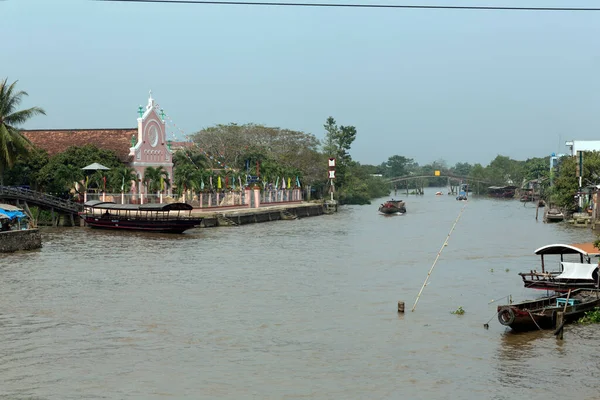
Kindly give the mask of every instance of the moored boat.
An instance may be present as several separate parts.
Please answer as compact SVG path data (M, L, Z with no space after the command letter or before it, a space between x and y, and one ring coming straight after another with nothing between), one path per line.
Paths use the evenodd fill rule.
M563 293L532 300L498 306L497 311L498 320L502 325L510 327L514 331L525 331L539 329L551 329L556 327L556 316L557 312L564 312L564 319L565 323L571 322L583 316L587 311L591 311L600 306L600 291L596 289L574 289L566 295Z
M592 258L596 258L600 256L600 250L596 248L592 242L587 243L567 244L550 244L537 249L535 254L540 256L541 263L541 267L540 271L532 269L528 272L519 272L525 287L535 289L560 291L565 292L570 289L585 288L599 288L599 273L597 261L592 262ZM547 265L548 263L547 256L555 256L559 257L558 264L558 270L548 270Z
M201 224L203 218L191 215L192 206L186 203L150 204L117 204L113 202L106 202L99 200L93 200L84 204L84 210L80 215L87 225L93 228L143 231L169 233L182 233Z
M547 209L544 216L544 220L547 222L559 222L564 220L564 213L559 210L559 209L553 207L548 209Z
M517 187L512 185L508 185L510 186L492 186L488 187L489 194L491 197L498 198L514 198L516 191Z
M401 200L396 200L392 199L380 205L379 210L379 212L385 214L406 213L406 209L405 204L406 203Z

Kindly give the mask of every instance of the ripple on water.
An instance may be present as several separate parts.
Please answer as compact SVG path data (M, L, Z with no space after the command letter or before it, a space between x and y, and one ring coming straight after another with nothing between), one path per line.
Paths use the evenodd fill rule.
M580 398L593 398L596 392L593 383L598 376L597 337L593 327L569 327L561 344L549 333L509 334L493 319L498 302L489 302L512 293L515 300L528 295L515 273L537 263L532 251L549 242L590 240L591 233L535 222L534 213L517 202L470 200L439 259L414 313L409 311L462 205L453 199L424 196L407 198L408 214L395 218L380 218L376 201L370 206L345 207L337 215L219 229L192 230L183 235L156 235L57 228L43 230L44 247L37 252L8 254L0 262L3 307L0 314L0 393L7 398L71 399L176 398L344 399L515 398L543 399L567 396L576 390ZM395 311L398 299L406 302L407 313L399 316ZM462 317L450 313L460 305L467 311ZM489 320L489 331L482 327Z

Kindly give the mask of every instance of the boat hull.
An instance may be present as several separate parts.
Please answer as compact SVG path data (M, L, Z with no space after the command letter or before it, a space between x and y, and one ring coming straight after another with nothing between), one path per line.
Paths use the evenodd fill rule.
M510 327L513 331L518 332L540 329L550 329L555 328L557 312L564 312L564 322L566 323L574 321L582 317L585 313L594 309L600 306L600 294L599 290L577 289L572 291L569 299L576 303L570 304L565 307L564 304L568 295L560 294L535 300L512 304L498 306L497 313L498 320L502 325Z
M146 220L140 219L103 219L96 216L92 217L88 216L82 216L82 218L89 227L97 229L125 230L134 231L142 231L164 233L182 233L187 230L195 228L201 224L202 219L191 218L187 219Z
M380 213L387 214L406 213L406 211L405 202L401 201L390 200L392 201L388 201L380 206L378 210Z
M379 212L386 214L404 213L407 211L406 210L403 206L402 208L394 207L383 207L383 206L379 208Z

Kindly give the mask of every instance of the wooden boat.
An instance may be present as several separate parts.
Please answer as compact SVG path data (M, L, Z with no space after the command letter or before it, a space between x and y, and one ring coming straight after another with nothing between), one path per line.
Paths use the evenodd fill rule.
M600 256L600 250L594 247L594 243L588 242L589 243L567 244L553 244L541 247L534 252L541 257L541 271L533 270L519 273L526 288L564 292L570 289L583 288L600 288L598 263L595 259L592 264L592 257L596 258ZM556 256L560 258L558 262L558 269L549 271L546 266L547 262L544 256ZM569 262L565 261L566 257L575 262Z
M152 204L117 204L113 202L104 202L100 200L93 200L84 203L84 210L80 215L87 225L93 228L143 231L169 233L182 233L197 226L202 222L203 218L191 216L192 206L186 203Z
M435 193L436 196L440 196L444 194L440 191L439 191Z
M574 289L566 295L563 293L528 301L498 306L497 311L498 320L502 325L510 327L514 331L525 331L539 329L551 329L556 327L556 313L560 311L565 313L563 319L566 323L574 321L583 316L585 312L591 311L600 306L600 291L596 289Z
M392 200L387 201L380 206L379 208L379 212L386 214L402 213L406 213L406 209L405 204L406 203L401 200L396 200L392 199Z
M564 214L558 209L553 207L548 209L547 209L544 215L544 220L547 222L559 222L564 220Z
M488 187L489 194L491 197L498 198L514 198L516 191L517 187L512 185L510 186L492 186Z

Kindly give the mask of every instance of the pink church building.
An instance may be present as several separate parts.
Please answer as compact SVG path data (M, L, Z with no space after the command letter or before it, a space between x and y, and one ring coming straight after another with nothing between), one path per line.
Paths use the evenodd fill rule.
M170 148L165 125L164 114L158 107L150 92L146 107L140 106L138 110L137 128L113 129L64 129L42 130L23 130L22 132L34 145L47 151L50 156L60 153L72 146L82 147L90 144L102 149L114 151L123 164L134 168L137 175L137 182L132 182L131 200L135 202L148 202L139 195L156 195L156 193L147 193L143 183L144 174L147 167L161 167L167 172L170 183L160 195L171 196L173 179L173 152Z
M139 115L137 122L138 127L135 142L132 137L132 146L129 150L129 155L131 158L130 166L135 169L138 177L138 182L132 186L132 193L138 195L142 193L144 189L141 183L143 179L146 167L161 167L167 172L169 181L173 181L173 164L172 160L173 152L169 146L166 134L164 115L161 109L160 116L157 110L157 106L150 91L148 102L144 109L141 105L138 111ZM165 188L167 197L171 195L171 185Z

